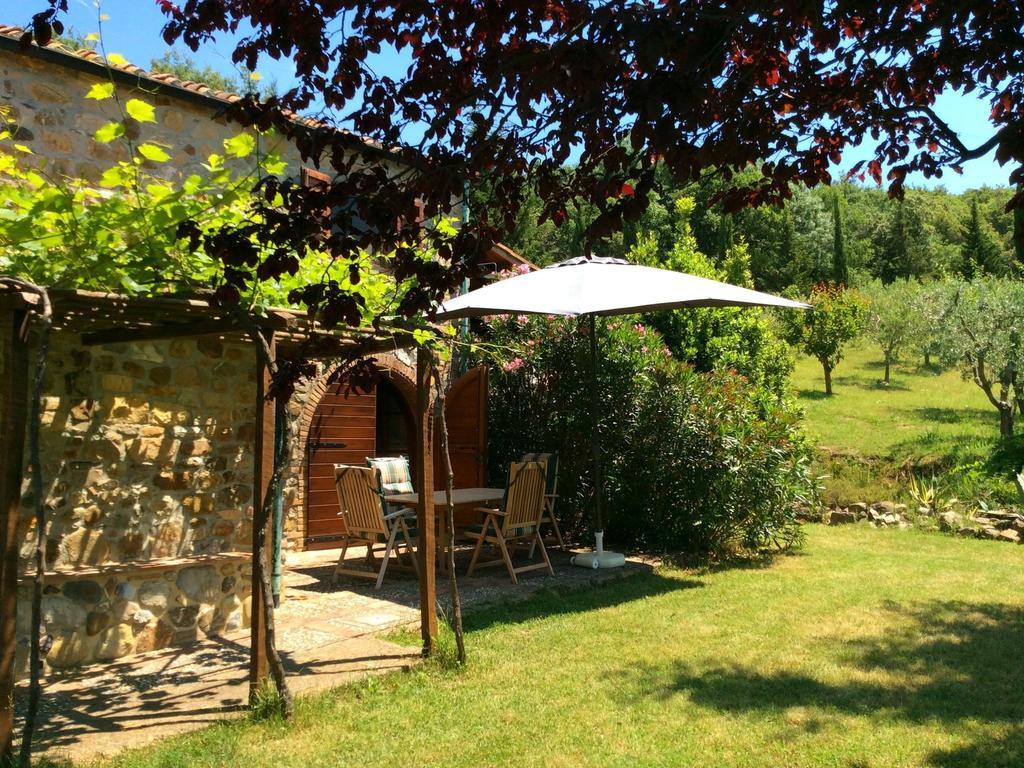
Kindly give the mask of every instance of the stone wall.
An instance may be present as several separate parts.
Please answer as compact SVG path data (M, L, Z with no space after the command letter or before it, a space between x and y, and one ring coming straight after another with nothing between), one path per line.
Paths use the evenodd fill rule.
M128 159L125 142L98 143L91 138L96 129L121 116L113 99L98 101L84 98L91 86L106 79L101 72L92 73L46 61L37 55L0 51L0 100L10 111L9 117L20 129L17 138L40 158L45 158L51 172L97 180L104 169L117 161ZM211 153L224 151L223 140L239 133L241 127L214 116L225 105L209 99L153 93L158 83L140 81L138 87L118 86L118 95L122 103L132 97L142 99L156 107L156 122L139 125L140 139L165 144L173 161L150 166L151 171L176 175L202 172L201 165ZM297 174L299 167L299 156L293 146L282 140L275 140L270 148L280 153Z
M49 578L44 606L47 633L54 641L47 661L54 667L121 656L243 626L249 618L245 597L251 592L246 552L251 542L255 369L252 345L209 337L86 348L72 334L56 333L53 340L46 381L41 440L48 513L48 566L57 572ZM27 643L27 593L35 541L29 483L26 471L19 570L23 578L18 634L21 645Z

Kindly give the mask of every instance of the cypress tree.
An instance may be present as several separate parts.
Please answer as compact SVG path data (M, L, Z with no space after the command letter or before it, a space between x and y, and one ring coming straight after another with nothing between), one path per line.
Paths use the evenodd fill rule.
M994 252L994 244L983 226L978 207L977 198L971 200L971 213L964 232L964 240L961 249L961 274L966 279L971 279L986 272Z
M849 285L849 275L843 230L843 224L841 214L840 197L838 191L833 195L833 210L832 210L834 230L833 261L833 280L840 285Z
M1013 209L1013 244L1017 265L1016 265L1018 272L1024 272L1024 209L1018 208ZM1020 186L1017 191L1022 191Z

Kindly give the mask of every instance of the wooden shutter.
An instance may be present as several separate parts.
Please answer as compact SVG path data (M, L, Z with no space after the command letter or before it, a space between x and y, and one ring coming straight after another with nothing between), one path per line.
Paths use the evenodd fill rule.
M487 408L488 390L487 367L481 366L469 371L454 383L448 396L446 408L446 417L455 488L480 487L485 486L487 449ZM439 441L435 448L435 487L442 490L445 486L443 471L443 460L440 455Z

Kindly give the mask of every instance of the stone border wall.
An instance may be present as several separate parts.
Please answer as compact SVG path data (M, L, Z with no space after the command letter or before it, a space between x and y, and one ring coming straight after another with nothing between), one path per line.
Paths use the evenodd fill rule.
M249 619L250 572L256 356L248 341L226 341L215 337L83 347L75 334L57 333L53 338L45 383L41 444L48 517L48 574L43 606L48 668L59 669L189 642L246 626ZM28 643L32 556L36 540L27 467L20 516L18 641L22 672Z

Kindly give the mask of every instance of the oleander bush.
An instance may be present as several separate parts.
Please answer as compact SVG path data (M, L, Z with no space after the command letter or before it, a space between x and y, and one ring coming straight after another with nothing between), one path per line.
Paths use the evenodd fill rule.
M599 319L598 421L603 460L606 536L617 545L711 557L770 546L790 547L800 539L794 507L811 502L816 489L809 470L810 448L804 439L795 413L774 393L757 387L731 369L702 373L674 359L659 334L630 318ZM503 483L509 462L525 451L557 450L560 454L558 511L567 529L581 540L592 531L592 476L590 468L591 400L588 324L574 319L512 316L491 319L480 330L490 347L490 465L493 483Z

